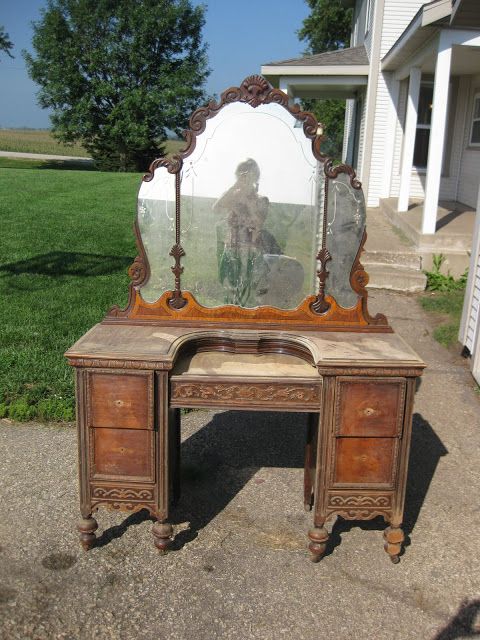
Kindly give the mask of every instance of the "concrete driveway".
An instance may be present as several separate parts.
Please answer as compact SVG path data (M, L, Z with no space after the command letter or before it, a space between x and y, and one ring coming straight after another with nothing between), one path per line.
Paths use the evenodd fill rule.
M371 312L384 311L398 332L405 337L429 365L417 395L406 511L407 547L399 565L392 565L383 549L382 522L336 522L327 556L316 566L307 559L305 534L312 520L302 506L302 452L306 419L296 414L194 412L183 417L183 474L184 496L174 515L178 533L174 552L160 557L152 545L151 521L142 514L130 515L99 511L99 545L87 554L80 550L74 525L77 519L76 442L73 428L0 421L1 462L0 545L0 638L9 639L206 639L382 639L449 640L480 636L480 557L478 539L480 528L480 395L464 361L433 341L431 323L412 296L378 291L371 294Z

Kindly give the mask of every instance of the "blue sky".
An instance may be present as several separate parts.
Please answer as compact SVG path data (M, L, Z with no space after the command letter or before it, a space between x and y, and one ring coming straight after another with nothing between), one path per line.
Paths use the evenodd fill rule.
M209 45L209 64L212 71L207 84L207 92L219 94L227 87L238 84L245 76L260 72L261 63L293 57L301 55L305 45L299 42L296 34L308 12L305 0L241 0L206 0L207 9L204 39ZM31 49L31 22L39 18L41 8L46 5L46 0L3 0L0 7L0 19L14 44L14 61L2 54L0 61L0 127L49 127L48 113L36 105L36 94L38 87L28 78L21 53L21 49Z

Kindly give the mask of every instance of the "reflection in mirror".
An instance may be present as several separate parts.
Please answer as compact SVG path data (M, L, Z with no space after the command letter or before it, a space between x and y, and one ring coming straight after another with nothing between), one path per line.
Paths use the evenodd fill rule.
M341 306L346 308L355 306L358 300L358 294L352 290L350 283L351 270L361 242L365 228L366 216L364 197L361 189L354 189L350 183L350 176L341 172L336 179L329 179L328 192L326 245L332 257L326 266L329 273L326 283L326 293L334 297Z
M181 242L186 254L183 260L182 289L191 291L200 304L210 307L228 304L249 308L266 305L287 309L298 307L305 296L316 292L315 257L320 242L319 225L323 193L323 173L311 151L311 143L290 113L277 104L261 105L255 109L246 103L234 103L226 106L213 118L207 121L206 129L197 139L195 150L184 161L181 179Z
M173 260L169 253L175 241L175 176L169 173L165 167L158 167L151 182L142 181L139 194L137 217L140 233L150 268L150 277L141 290L141 295L146 302L154 302L161 297L164 291L173 289L173 277L171 269Z

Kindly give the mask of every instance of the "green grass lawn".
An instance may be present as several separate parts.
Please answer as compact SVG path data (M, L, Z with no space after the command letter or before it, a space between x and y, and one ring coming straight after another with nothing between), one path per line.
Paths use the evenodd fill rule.
M132 227L140 175L69 170L0 168L0 211L2 226L0 245L0 285L2 302L0 309L0 416L18 419L72 420L74 416L73 371L66 363L62 353L95 323L101 320L112 304L126 305L128 281L127 269L136 253Z
M72 146L62 144L53 137L49 130L21 129L0 129L0 150L7 151L34 153L84 157L88 157L88 153L78 142ZM182 141L174 140L169 140L166 144L166 153L169 154L176 152L186 144Z
M439 323L435 328L433 334L434 338L441 344L447 348L456 345L458 341L458 336L465 292L465 288L449 291L440 291L426 292L420 299L422 307L433 315Z

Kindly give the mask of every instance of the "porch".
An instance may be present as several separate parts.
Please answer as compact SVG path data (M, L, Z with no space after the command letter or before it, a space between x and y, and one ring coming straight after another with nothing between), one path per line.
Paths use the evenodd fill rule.
M474 208L453 201L440 201L436 211L436 224L434 233L422 233L422 224L424 213L424 201L416 197L409 200L407 211L403 212L398 211L398 198L386 198L381 200L379 210L391 224L403 234L410 244L410 248L419 257L422 270L431 270L433 263L433 256L442 254L445 259L441 269L445 273L449 272L455 277L462 275L469 266L476 212Z

